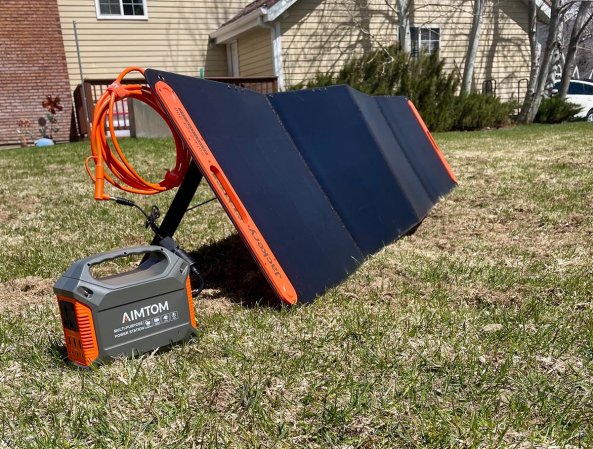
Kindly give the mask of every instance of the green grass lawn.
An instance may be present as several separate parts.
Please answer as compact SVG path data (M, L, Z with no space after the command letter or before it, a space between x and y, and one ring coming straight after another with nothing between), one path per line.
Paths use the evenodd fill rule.
M461 184L431 212L416 234L396 242L369 259L354 275L309 306L279 307L216 201L188 214L177 237L182 246L194 252L209 285L196 305L199 335L194 341L135 359L121 359L91 370L77 370L63 361L63 336L51 285L74 259L119 247L143 244L152 239L137 211L112 204L96 204L92 199L92 186L83 169L88 144L0 151L0 433L0 447L145 448L234 447L273 448L513 447L593 447L593 127L582 123L467 133L435 135ZM159 179L174 159L172 143L167 140L126 141L129 155L141 172ZM138 199L143 205L158 204L165 210L172 193ZM202 185L196 203L213 195Z

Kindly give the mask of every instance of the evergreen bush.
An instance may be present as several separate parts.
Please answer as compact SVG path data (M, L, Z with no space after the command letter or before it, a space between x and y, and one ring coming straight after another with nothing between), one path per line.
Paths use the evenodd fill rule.
M468 95L462 95L456 98L455 123L452 128L458 130L476 130L486 128L498 128L509 124L512 111L517 107L516 102L503 102L498 98L494 96L477 93L472 93Z
M350 59L337 74L332 72L326 73L319 72L311 79L293 87L293 89L321 87L338 84L347 84L362 92L373 95L406 95L415 105L429 129L433 131L470 130L488 127L500 127L509 122L509 115L515 104L502 102L497 98L489 95L475 94L464 96L456 96L459 85L459 77L453 73L446 73L444 69L444 60L439 57L438 53L422 54L416 58L402 51L395 45L383 49L379 49L359 57Z
M550 97L548 98L544 98L541 103L534 121L538 123L549 123L547 124L560 123L566 121L572 118L581 111L581 107L558 97Z

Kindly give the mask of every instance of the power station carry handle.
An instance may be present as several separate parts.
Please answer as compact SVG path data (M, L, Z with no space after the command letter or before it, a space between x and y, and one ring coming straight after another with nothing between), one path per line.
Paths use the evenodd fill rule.
M94 279L91 272L91 267L112 260L129 256L147 254L157 252L162 254L168 265L172 262L165 249L159 246L149 245L120 249L95 255L80 261L83 275L88 276Z

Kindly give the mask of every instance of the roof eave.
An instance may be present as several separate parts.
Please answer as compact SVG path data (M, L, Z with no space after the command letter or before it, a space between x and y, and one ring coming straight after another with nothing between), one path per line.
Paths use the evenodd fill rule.
M275 20L283 14L289 8L298 0L280 0L274 5L268 9L265 20L267 22L271 22Z
M209 36L217 44L225 44L234 41L239 35L262 25L267 22L273 22L283 14L289 8L298 0L281 0L269 8L262 7L257 9L234 21L222 26Z
M263 22L263 18L266 14L267 10L266 8L259 8L252 11L248 14L234 21L222 26L211 34L209 38L213 39L216 44L225 44L234 41L239 35L256 27L260 26Z

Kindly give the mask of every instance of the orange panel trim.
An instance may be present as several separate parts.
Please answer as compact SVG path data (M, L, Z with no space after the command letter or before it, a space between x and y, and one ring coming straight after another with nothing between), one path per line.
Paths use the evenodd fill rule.
M78 328L78 332L63 327L66 343L68 358L75 363L89 367L98 357L99 353L92 314L90 308L79 302L73 299L58 295L58 301L63 301L73 304Z
M220 201L260 266L261 266L267 278L281 299L290 304L297 303L297 293L259 230L234 190L201 134L172 88L163 81L158 81L154 87L162 101L165 108L187 143L191 152L211 187L217 194Z
M421 126L431 143L434 149L452 180L456 183L458 182L451 168L448 163L445 159L441 151L420 115L413 103L408 99L408 104Z

